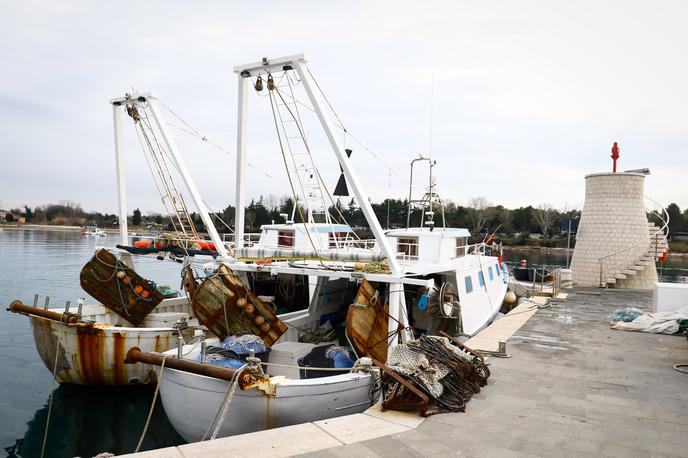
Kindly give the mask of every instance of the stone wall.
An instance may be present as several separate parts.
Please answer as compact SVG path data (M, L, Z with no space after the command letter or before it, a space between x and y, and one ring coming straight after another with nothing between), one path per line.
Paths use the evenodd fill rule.
M575 284L587 286L598 286L600 282L600 259L637 243L634 247L621 253L610 256L603 260L602 282L635 264L646 254L650 246L648 223L644 202L644 175L633 173L601 173L586 175L586 186L585 201L576 237L576 243L571 264ZM652 263L643 270L623 280L617 280L616 287L649 289L653 288L657 275L655 265Z

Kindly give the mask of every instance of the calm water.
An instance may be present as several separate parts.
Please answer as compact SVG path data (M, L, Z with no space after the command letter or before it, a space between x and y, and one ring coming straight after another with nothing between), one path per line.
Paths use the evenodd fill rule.
M566 266L566 252L560 251L534 250L526 250L524 251L504 249L504 260L510 265L518 265L521 259L526 259L528 267L536 267L544 265L550 266ZM671 256L662 264L657 264L657 270L660 281L671 282L676 282L678 276L688 276L688 257Z
M0 232L0 303L2 307L0 325L0 431L0 452L10 456L35 457L40 455L47 414L49 393L55 393L45 456L57 457L90 456L106 451L119 454L133 451L145 421L152 397L152 389L144 387L104 388L77 386L64 386L57 388L35 350L32 332L27 317L3 311L14 298L31 304L35 293L41 296L40 305L49 294L53 306L63 306L68 299L75 305L77 297L86 296L79 286L79 271L92 255L96 246L114 246L118 239L113 235L98 238L84 237L74 232L20 231L6 229ZM168 422L162 407L158 403L142 450L184 443ZM180 264L138 257L137 270L145 277L178 287ZM516 262L525 257L530 265L564 265L566 258L565 252L529 252L507 251L504 258L509 262ZM667 276L688 275L688 258L668 258L664 272Z
M117 236L86 237L74 232L24 231L4 229L0 234L0 306L0 401L0 456L39 457L47 416L49 393L55 389L45 456L55 457L92 456L101 452L126 453L134 450L145 421L154 391L148 387L101 388L78 386L63 386L57 389L51 375L40 359L35 349L31 327L26 317L4 311L14 298L32 304L34 294L40 294L40 305L46 295L51 296L51 306L63 306L68 299L75 305L77 298L87 296L79 284L79 271L92 255L96 246L114 246L117 242ZM142 450L184 443L166 419L162 406L158 403ZM138 273L147 278L179 288L180 264L141 257L136 259Z

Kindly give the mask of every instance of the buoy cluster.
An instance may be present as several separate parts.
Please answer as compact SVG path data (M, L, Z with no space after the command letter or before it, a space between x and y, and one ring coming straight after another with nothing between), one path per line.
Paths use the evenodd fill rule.
M271 324L260 314L253 316L255 311L255 307L253 304L249 303L247 299L241 296L236 302L237 307L243 311L247 316L252 317L254 324L259 328L261 332L265 333L269 332L271 328Z
M116 273L118 279L125 285L133 286L133 291L139 296L145 299L150 296L150 291L142 286L140 285L134 285L136 286L131 285L132 278L125 273L125 272L121 270Z

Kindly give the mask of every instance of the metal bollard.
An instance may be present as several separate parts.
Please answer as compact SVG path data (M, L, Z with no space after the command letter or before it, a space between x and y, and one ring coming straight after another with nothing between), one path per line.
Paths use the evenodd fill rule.
M184 342L181 333L179 333L177 337L178 342L177 343L178 347L177 348L177 357L178 359L182 359L183 355L183 344Z
M205 340L202 340L201 343L201 363L206 363L206 357L207 345Z

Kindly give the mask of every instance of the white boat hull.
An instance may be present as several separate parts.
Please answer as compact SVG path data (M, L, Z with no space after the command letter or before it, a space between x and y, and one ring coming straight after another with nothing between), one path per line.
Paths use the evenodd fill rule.
M237 387L231 402L227 416L219 432L218 437L240 434L363 412L371 405L369 393L373 376L363 373L353 373L313 379L295 380L286 379L275 387L274 393L268 394L257 388L244 391ZM188 442L200 441L221 406L229 385L227 381L166 368L161 381L160 393L165 412L176 431Z

